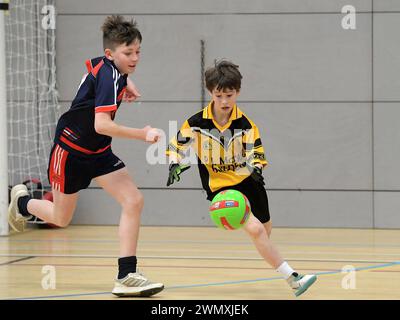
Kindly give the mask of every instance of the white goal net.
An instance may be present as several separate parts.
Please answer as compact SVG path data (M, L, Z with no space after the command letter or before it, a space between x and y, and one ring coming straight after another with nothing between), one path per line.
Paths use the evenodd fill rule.
M58 112L56 83L55 48L55 27L51 19L55 19L54 12L54 1L42 0L12 0L9 5L9 13L6 17L6 67L8 135L8 155L9 185L14 185L28 179L39 179L47 186L47 164Z

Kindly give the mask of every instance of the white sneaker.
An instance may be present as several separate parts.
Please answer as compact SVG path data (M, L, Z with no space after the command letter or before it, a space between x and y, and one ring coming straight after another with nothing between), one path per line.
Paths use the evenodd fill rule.
M129 273L125 278L121 279L116 279L114 288L112 292L115 295L120 296L133 296L148 297L153 295L163 290L165 286L161 283L153 283L148 280L143 274L137 272L135 273Z
M8 221L13 230L17 232L21 232L25 230L26 221L30 219L32 215L27 216L23 216L20 212L18 206L18 198L25 196L29 196L27 187L23 184L19 184L14 186L11 191L11 200L10 204L8 208Z
M297 297L304 293L317 279L318 278L314 275L302 275L298 274L297 278L293 275L291 275L287 280L287 281L290 286L294 291L295 296Z

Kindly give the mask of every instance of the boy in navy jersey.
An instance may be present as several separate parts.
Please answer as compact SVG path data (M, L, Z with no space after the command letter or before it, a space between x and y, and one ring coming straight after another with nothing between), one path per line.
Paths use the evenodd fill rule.
M128 78L128 74L133 73L139 60L142 37L140 32L133 21L125 21L122 16L111 16L106 19L102 27L103 35L104 56L86 61L87 73L83 79L70 109L62 115L58 122L54 142L49 161L48 176L52 189L54 202L31 199L25 185L14 186L11 192L11 202L9 208L9 225L18 232L24 230L24 223L33 215L49 223L65 228L72 219L78 197L78 191L87 188L93 179L121 205L122 211L119 228L120 248L119 271L112 294L119 296L150 296L161 291L165 287L160 283L152 283L136 270L136 252L140 221L140 216L143 206L143 197L127 171L123 162L112 152L111 141L113 137L134 139L155 143L159 137L158 131L148 126L141 129L127 127L119 125L113 121L116 113L123 99L130 102L136 99L139 95L134 85Z

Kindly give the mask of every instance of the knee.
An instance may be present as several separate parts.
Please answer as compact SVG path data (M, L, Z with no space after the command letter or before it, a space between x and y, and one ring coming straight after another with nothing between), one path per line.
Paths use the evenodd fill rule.
M56 217L55 221L51 223L57 226L58 227L63 228L68 227L72 219L71 217L59 216L61 217Z
M266 234L266 231L264 227L261 223L256 223L252 224L247 227L247 231L250 236L255 239L260 237L265 234Z
M123 201L122 206L124 209L125 210L129 212L138 212L140 213L143 208L144 204L144 198L142 194L143 193L138 192L133 195L128 197Z

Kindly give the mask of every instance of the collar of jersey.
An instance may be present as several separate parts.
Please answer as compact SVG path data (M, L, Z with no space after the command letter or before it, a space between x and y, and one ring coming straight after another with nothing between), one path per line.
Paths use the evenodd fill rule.
M122 74L118 68L116 66L112 60L109 60L105 55L104 58L105 63L107 63L111 65L123 76L126 74Z
M214 118L212 112L212 107L213 101L211 101L203 110L203 118L212 120L214 124L218 129L221 132L227 129L231 125L232 121L242 117L243 113L242 112L237 106L236 103L234 106L230 117L228 121L225 125L221 127Z

